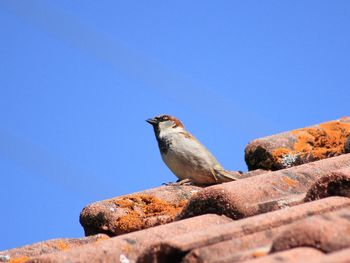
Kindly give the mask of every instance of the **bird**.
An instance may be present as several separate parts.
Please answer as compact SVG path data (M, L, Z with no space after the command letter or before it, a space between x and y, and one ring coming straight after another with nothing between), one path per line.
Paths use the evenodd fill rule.
M171 171L175 174L178 179L177 184L209 185L238 180L241 172L237 172L225 170L209 150L202 144L189 132L185 128L180 120L170 115L159 115L155 117L145 120L154 127L153 128L162 159Z

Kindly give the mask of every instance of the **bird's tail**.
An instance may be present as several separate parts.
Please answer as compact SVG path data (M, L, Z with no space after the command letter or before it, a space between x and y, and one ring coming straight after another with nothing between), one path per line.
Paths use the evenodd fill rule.
M237 171L231 171L220 169L221 170L216 170L216 176L219 182L224 182L235 181L241 179L240 176L241 178L242 173Z

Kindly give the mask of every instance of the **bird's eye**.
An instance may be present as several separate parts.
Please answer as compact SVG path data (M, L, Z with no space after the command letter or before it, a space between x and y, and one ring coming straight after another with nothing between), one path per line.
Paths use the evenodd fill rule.
M168 116L163 116L162 119L164 121L169 120Z

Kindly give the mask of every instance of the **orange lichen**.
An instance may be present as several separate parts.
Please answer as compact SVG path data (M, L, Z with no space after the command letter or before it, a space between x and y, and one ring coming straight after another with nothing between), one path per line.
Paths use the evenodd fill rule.
M311 154L315 160L318 160L333 156L339 155L344 153L344 146L346 141L350 134L350 123L343 122L337 121L334 121L321 124L317 127L309 128L305 128L293 131L292 133L298 136L297 142L294 145L294 151L305 154Z
M28 261L30 258L26 256L21 256L19 257L15 257L11 258L9 262L12 263L22 263Z
M281 158L286 155L290 153L291 151L290 149L281 147L282 148L278 148L276 149L272 152L272 156L274 160L275 161L279 161L280 159Z
M268 246L264 247L261 247L253 250L252 252L252 256L255 258L256 258L268 255L270 251L270 247Z
M118 218L116 223L119 228L120 229L125 232L130 232L138 230L143 228L144 222L143 224L142 217L138 213L134 211L130 211L128 214L119 218Z
M116 224L120 230L127 232L142 229L146 227L145 222L148 218L160 216L163 216L171 220L180 212L182 208L188 201L184 200L176 204L168 202L151 195L143 194L135 194L115 199L110 201L119 207L124 208L126 215L120 216L117 220Z
M278 148L273 151L272 154L272 164L273 164L271 168L277 169L290 167L292 166L299 162L300 155L301 154L297 152L287 148L281 147L283 148Z
M121 246L121 249L124 254L129 254L133 249L133 247L132 246L128 244L125 244Z
M54 242L53 247L54 247L60 250L67 250L71 248L71 247L67 242L60 240L58 240Z
M282 180L290 186L292 187L296 185L296 181L293 180L288 177L284 176L283 178L282 176Z
M345 152L344 146L348 137L350 136L350 123L343 121L333 121L324 123L314 127L304 128L290 132L298 138L291 149L283 147L275 149L272 153L273 162L282 163L287 156L296 156L302 159L308 157L312 158L312 160L318 160L342 154Z
M110 237L106 235L102 235L104 236L99 236L96 240L95 242L98 242L109 239Z

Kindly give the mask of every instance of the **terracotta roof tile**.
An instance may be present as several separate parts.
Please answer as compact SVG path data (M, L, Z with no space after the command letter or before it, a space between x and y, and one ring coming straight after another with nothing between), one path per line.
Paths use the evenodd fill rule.
M30 259L30 258L45 254L69 250L85 244L93 243L108 239L109 237L103 234L96 235L82 238L63 238L50 240L32 244L17 248L3 251L0 252L3 257L9 256L10 262L24 262Z
M216 243L212 245L205 246L193 249L185 256L182 262L184 263L195 262L214 262L218 261L223 262L237 262L249 259L260 256L264 256L268 254L270 250L271 239L281 232L279 228L273 228L267 230L244 236L237 238L233 238L222 242Z
M345 249L337 252L330 253L319 259L318 258L314 259L310 259L309 258L308 263L349 263L350 261L350 249Z
M207 228L211 226L225 224L232 221L229 218L222 216L208 214L202 216L158 226L143 230L119 236L91 245L82 246L73 250L42 256L32 260L31 262L101 262L119 262L120 257L125 257L130 260L133 260L137 258L143 249L170 236L175 236Z
M80 214L80 222L84 229L86 235L91 235L99 233L104 233L110 236L114 236L131 232L171 222L173 221L191 197L203 188L191 185L169 185L155 188L140 192L114 198L93 203L85 207ZM264 170L257 170L242 174L242 178L248 178L268 172Z
M341 196L345 196L350 197L350 167L349 167L331 172L322 177L315 181L315 183L310 187L304 201L310 201L319 199L324 198L328 196L335 196L333 195Z
M302 247L304 246L313 247L322 251L328 253L350 247L350 237L349 233L350 227L350 208L346 208L338 211L317 216L298 221L292 224L274 240L271 250L272 252L286 250L296 247Z
M249 170L259 169L276 170L282 169L293 166L342 154L350 150L349 142L350 138L350 117L345 117L338 120L328 122L313 126L295 130L274 135L254 140L247 145L245 151L245 159L248 166Z
M297 260L309 258L304 254L300 253L302 250L297 248L311 247L321 255L324 253L329 253L350 247L350 236L343 233L347 233L350 227L350 223L347 217L350 217L350 210L347 208L332 212L325 213L321 215L309 217L291 224L284 225L238 238L208 246L195 249L188 253L182 262L237 262L258 257L261 259L251 262L275 262L279 259L288 262L301 262ZM294 253L299 250L298 255Z
M146 249L141 257L140 262L150 262L155 261L160 258L163 259L169 259L175 256L183 255L192 250L198 248L212 245L224 241L230 240L234 238L239 239L245 236L257 233L262 231L266 231L266 240L262 237L257 237L257 242L262 242L262 244L270 238L270 242L272 245L272 239L278 232L271 231L272 229L287 225L297 220L311 216L325 213L346 207L350 207L350 199L343 197L330 197L325 199L307 203L297 206L284 209L239 220L226 224L218 226L212 226L208 228L168 238L157 244L153 244L150 248ZM210 247L213 256L222 254L223 246L218 245L218 247ZM204 247L202 251L208 249Z
M84 229L86 235L90 235L98 233L105 233L111 236L122 234L166 223L173 221L175 217L181 210L191 196L199 191L201 187L193 186L163 186L137 193L110 199L93 203L84 208L80 215L80 222Z
M350 236L347 234L350 228L350 210L347 208L334 212L328 213L298 221L285 227L286 229L275 238L270 251L270 255L256 260L248 261L253 263L273 262L277 262L282 259L287 262L299 262L303 259L308 259L308 262L350 262L350 249L344 249L350 247ZM311 248L320 252L327 253L327 255L320 253L319 256L316 255L311 258L301 253L300 257L296 258L293 251L303 249L306 247Z
M179 218L185 218L197 215L208 213L224 214L234 219L238 219L298 204L304 202L304 197L310 188L317 180L333 171L350 166L350 154L345 154L340 156L327 159L282 170L272 172L233 182L208 187L200 191L196 195L192 197L179 216Z
M313 248L305 247L298 247L300 248L295 248L290 250L277 253L264 257L261 257L256 259L245 261L245 263L282 263L280 262L287 263L292 263L309 262L311 258L312 259L317 261L323 258L325 254L318 250ZM218 261L221 262L223 261Z

